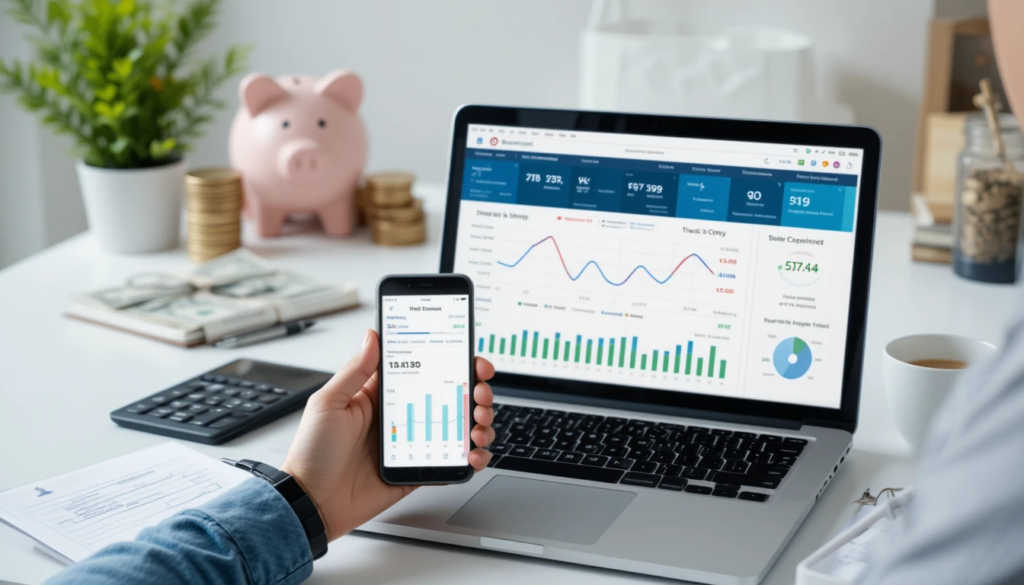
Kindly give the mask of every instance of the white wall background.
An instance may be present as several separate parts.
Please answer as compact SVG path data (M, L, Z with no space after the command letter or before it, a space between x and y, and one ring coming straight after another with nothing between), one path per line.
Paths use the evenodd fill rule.
M414 170L425 181L443 181L446 169L450 118L457 106L470 102L571 108L577 104L578 35L587 22L590 0L293 0L226 0L220 28L202 49L205 55L221 54L230 43L254 44L251 68L271 74L306 73L321 75L337 67L359 71L366 85L365 117L371 140L370 170L393 168ZM921 96L928 20L934 16L955 16L984 13L984 0L773 0L631 0L628 5L641 17L684 19L692 30L714 31L729 25L757 24L789 28L810 35L816 43L817 80L821 98L851 104L859 122L877 128L885 138L881 198L883 208L907 208L918 105ZM0 97L0 267L72 235L86 227L67 143L42 130L7 97ZM224 111L191 156L193 166L227 163L226 138L232 111ZM29 48L8 16L0 16L0 56L27 55ZM224 98L235 104L235 87L223 89Z

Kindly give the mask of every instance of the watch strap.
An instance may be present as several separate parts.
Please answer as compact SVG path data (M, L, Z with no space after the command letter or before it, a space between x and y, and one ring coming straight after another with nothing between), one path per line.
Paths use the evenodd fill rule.
M238 468L245 470L271 484L287 502L300 522L308 540L313 559L317 560L326 554L328 547L328 542L325 527L318 510L308 495L292 476L267 464L250 460L234 461L226 458L221 461Z

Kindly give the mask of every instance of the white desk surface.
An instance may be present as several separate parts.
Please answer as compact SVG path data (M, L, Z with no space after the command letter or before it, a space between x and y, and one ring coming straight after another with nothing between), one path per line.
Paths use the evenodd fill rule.
M99 253L88 234L77 236L0 272L0 370L4 378L0 424L0 490L67 472L167 440L115 426L107 413L138 398L240 356L244 356L333 371L346 362L372 324L374 285L384 273L437 271L444 190L426 184L416 189L427 201L429 243L413 248L388 248L372 246L365 228L346 241L309 233L262 241L249 233L247 246L271 260L320 277L357 283L364 306L323 320L309 333L237 350L202 348L186 350L62 317L68 295L122 282L128 276L142 271L187 272L191 266L183 250L140 256L116 256ZM765 583L792 583L796 565L837 530L853 513L850 504L866 488L900 487L913 482L914 466L889 414L882 382L882 348L888 340L906 334L928 332L964 333L1001 344L1003 322L1016 299L1013 287L974 284L954 277L949 267L912 263L909 258L910 215L885 212L878 219L860 419L853 452L769 574ZM463 583L582 582L600 584L658 581L627 574L498 554L355 534L332 543L328 556L317 562L312 583ZM0 580L37 584L62 568L36 549L28 538L0 525ZM193 445L210 455L260 459L279 466L300 418L298 412L221 447Z

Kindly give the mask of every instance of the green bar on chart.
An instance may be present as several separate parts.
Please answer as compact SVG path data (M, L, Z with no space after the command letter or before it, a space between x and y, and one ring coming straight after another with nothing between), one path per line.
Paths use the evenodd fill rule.
M535 331L533 334L533 341L531 355L532 358L536 358L537 356L538 349L539 333Z
M620 341L620 349L618 367L624 367L624 362L626 346L626 338L621 336Z
M515 357L516 353L516 346L517 336L512 334L511 338L510 351L510 355Z
M703 358L698 358L697 363L696 375L698 376L702 376L703 366Z
M681 345L677 345L676 348L674 367L674 374L678 374L680 369L681 349Z
M585 359L585 363L590 364L591 360L592 348L592 340L588 338L587 342Z
M716 346L711 346L710 351L710 356L708 364L708 377L714 377L714 368L715 362Z
M490 353L494 353L494 349L495 335L493 334L492 333L489 337L488 352Z
M556 362L559 358L560 340L560 333L556 332L555 337L553 349L552 359Z
M630 360L630 369L634 369L636 364L637 346L637 337L633 335L632 340L632 344Z
M568 341L566 341L564 346L564 350L563 361L568 362L569 362L570 352L570 347L571 343Z
M719 377L720 379L724 379L726 370L726 360L721 360L720 363L719 373Z
M652 350L651 370L655 372L658 370L658 364L659 350Z
M604 338L598 338L598 345L596 363L597 365L601 365L603 361Z
M504 355L505 351L506 343L506 338L502 337L499 342L499 354Z
M642 370L646 369L647 356L648 355L645 354L641 355L641 364L640 369Z
M693 342L689 340L687 347L687 355L685 365L685 375L689 376L691 372L691 368L693 348Z
M614 361L615 339L613 338L609 338L609 342L608 361L607 366L614 366Z
M577 334L576 339L576 344L574 358L574 363L579 363L582 343L582 336Z
M527 343L527 338L528 334L527 330L522 330L522 336L521 340L522 344L521 349L521 357L526 357L527 347L528 341Z
M544 338L543 343L542 352L542 356L543 360L548 358L549 344L549 340L548 338Z
M669 368L669 352L666 350L663 355L664 355L663 360L663 372L667 373Z

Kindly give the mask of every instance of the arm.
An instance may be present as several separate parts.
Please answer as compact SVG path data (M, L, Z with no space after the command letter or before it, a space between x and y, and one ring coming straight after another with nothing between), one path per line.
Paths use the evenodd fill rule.
M300 583L312 574L312 556L304 531L295 514L281 495L268 483L254 477L199 508L185 511L141 532L135 541L115 543L48 581L48 585L76 584L81 585L116 583L249 583L263 585Z
M1024 583L1024 554L1020 553L1024 539L1024 470L1019 462L1024 449L1024 321L1019 314L1014 320L1004 346L993 364L966 377L948 399L934 421L922 455L916 499L909 512L907 533L875 548L869 566L859 582L881 585L916 583Z
M185 511L139 534L135 541L112 544L51 580L50 584L102 585L128 583L250 583L256 585L292 584L308 578L312 571L312 555L304 528L286 501L269 483L253 478L198 509ZM291 475L316 506L330 541L340 537L389 508L415 487L386 485L379 476L379 430L376 413L378 402L377 371L379 352L376 333L368 330L360 352L322 388L310 397L282 470ZM486 381L495 375L493 366L484 358L476 358L475 423L470 435L477 446L485 447L493 441L493 395ZM478 471L486 467L492 455L479 447L470 453L467 461Z

